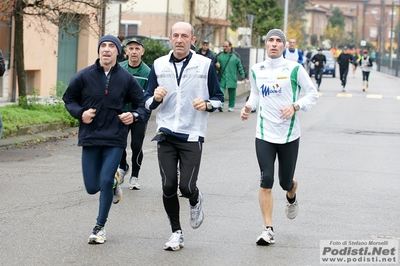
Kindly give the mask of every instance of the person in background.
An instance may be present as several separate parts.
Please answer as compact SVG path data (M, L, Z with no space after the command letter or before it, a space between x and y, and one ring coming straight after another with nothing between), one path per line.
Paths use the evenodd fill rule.
M0 77L4 75L6 67L5 64L4 57L1 50L0 51ZM0 115L0 140L2 136L2 128L3 126L1 114Z
M371 54L370 55L371 60L374 62L376 58L376 54L375 50L372 50Z
M195 43L194 29L191 24L184 22L177 22L172 26L169 38L173 48L170 53L155 60L151 70L144 98L146 107L151 110L158 108L156 117L157 129L157 135L153 138L157 143L158 162L162 181L163 199L163 204L170 223L172 234L164 246L164 250L177 251L184 247L184 237L180 221L180 205L178 195L178 167L180 176L179 187L183 197L189 199L190 213L190 226L196 230L202 223L204 218L203 205L203 195L197 186L197 181L209 114L222 105L223 95L219 87L217 75L213 65L210 59L200 55L190 49L191 44Z
M355 48L353 48L352 51L352 68L353 78L355 78L355 72L357 68L357 66L358 66L361 59L361 55L359 54Z
M324 70L324 66L326 65L326 57L322 52L322 48L319 48L318 51L319 52L312 57L311 62L314 63L314 70L315 78L317 85L317 90L320 91L320 87Z
M226 90L228 90L229 97L228 112L233 112L235 107L236 99L236 95L237 83L238 79L237 76L237 72L239 72L244 82L246 82L245 72L240 58L233 50L232 43L228 41L224 41L223 46L223 52L217 55L216 63L216 67L221 76L220 83L220 88L225 96ZM223 105L217 109L221 112L223 112Z
M132 38L127 40L126 45L126 53L129 59L119 63L121 67L133 75L141 86L143 90L146 88L150 69L141 59L145 52L142 40L139 38ZM129 125L131 134L131 141L130 146L132 151L131 164L131 176L129 180L129 189L134 190L140 190L139 177L139 173L143 158L142 146L147 126L147 118L146 121L142 122L133 123ZM117 172L121 185L124 181L124 178L129 169L129 165L127 162L127 154L126 149L124 149ZM129 103L127 106L127 111L134 111ZM148 116L149 118L152 112L148 111Z
M198 49L197 54L199 54L209 58L212 60L212 64L215 65L216 61L215 57L213 53L209 48L209 42L208 40L204 40L202 43L202 47Z
M314 49L310 48L306 50L304 54L305 62L306 60L305 64L305 68L308 72L310 68L312 54L313 50Z
M120 40L120 42L122 49L122 53L118 55L117 61L120 62L125 61L127 59L126 50L126 46L124 44L125 40L125 36L124 36L120 34L116 37Z
M98 42L97 50L99 57L94 64L81 70L72 77L62 99L70 115L79 120L78 146L82 146L82 167L83 179L86 190L89 194L100 193L98 214L95 225L88 240L88 244L103 244L106 240L105 226L112 203L119 203L122 193L118 178L115 174L123 152L127 144L127 136L130 123L144 122L147 118L143 100L143 89L132 75L120 67L117 61L117 55L123 52L119 39L112 35L104 35ZM133 112L124 110L127 103L132 103Z
M337 61L339 65L340 79L341 80L342 92L345 92L345 89L347 81L347 77L349 69L349 64L352 63L352 55L348 53L348 49L346 46L343 48L343 52L338 56Z
M273 208L273 200L272 189L274 181L274 168L276 157L278 157L279 167L278 175L280 185L286 192L286 197L287 202L285 211L288 218L293 220L297 215L299 210L296 191L298 186L298 181L294 177L301 134L298 111L307 111L317 103L318 94L306 70L297 63L284 58L282 54L284 49L285 35L280 29L273 29L267 33L265 46L268 57L265 61L254 65L251 69L250 81L251 87L250 97L241 111L241 120L248 120L252 107L258 106L255 147L261 175L259 194L259 202L264 223L262 233L256 240L257 245L267 245L275 243L272 218ZM304 95L300 99L300 88Z
M368 56L368 51L366 50L364 50L363 55L359 63L362 70L362 76L363 82L362 87L362 91L365 91L368 87L369 78L370 72L372 69L373 64L373 60Z
M340 56L340 53L341 55L343 51L340 47L337 49L335 49L334 56L335 60L336 59Z
M295 38L290 38L289 41L289 47L284 50L283 53L283 57L289 60L297 62L303 66L304 68L303 54L301 50L295 47L297 42Z

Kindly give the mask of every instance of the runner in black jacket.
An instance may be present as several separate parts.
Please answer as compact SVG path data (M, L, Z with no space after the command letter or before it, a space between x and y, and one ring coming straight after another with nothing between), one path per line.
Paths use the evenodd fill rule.
M82 146L82 170L84 183L87 193L92 194L100 193L99 207L96 223L88 240L88 244L102 244L107 240L104 228L112 203L118 203L123 193L118 182L118 176L114 176L121 158L123 151L127 145L127 135L130 124L147 120L148 116L143 104L143 90L132 74L122 68L117 62L117 57L122 51L121 43L115 36L107 35L101 38L98 44L98 51L99 57L94 64L76 73L72 78L63 97L66 108L72 116L79 120L78 146ZM125 107L129 101L132 105L134 112L125 111Z
M343 51L339 56L337 59L337 61L339 65L340 77L342 89L342 92L345 92L345 88L347 80L347 77L349 69L349 63L353 62L352 61L352 55L348 53L348 48L346 47L344 47Z
M317 85L317 89L319 92L320 88L320 85L322 81L323 71L324 73L324 67L326 64L326 57L322 52L322 48L318 48L318 53L316 54L311 58L311 62L314 63L314 68L315 78Z

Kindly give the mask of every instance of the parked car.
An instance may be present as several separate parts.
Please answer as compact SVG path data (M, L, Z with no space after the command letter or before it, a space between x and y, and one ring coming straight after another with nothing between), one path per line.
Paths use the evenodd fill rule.
M332 77L335 77L336 75L336 62L334 56L332 52L328 50L323 50L322 52L326 57L326 65L325 65L323 74L326 75L332 75ZM311 61L310 63L309 71L309 75L311 78L314 73L315 75L314 67L315 67L313 63ZM316 54L317 54L317 51L315 49L312 53L311 58Z

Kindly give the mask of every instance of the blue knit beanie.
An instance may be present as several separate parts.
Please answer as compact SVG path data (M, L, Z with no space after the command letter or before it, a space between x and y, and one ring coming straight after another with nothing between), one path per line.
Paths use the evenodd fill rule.
M116 37L112 35L106 35L102 37L101 37L98 43L98 52L99 54L99 50L101 43L106 42L111 42L115 44L118 50L118 54L121 54L122 50L122 48L120 40Z

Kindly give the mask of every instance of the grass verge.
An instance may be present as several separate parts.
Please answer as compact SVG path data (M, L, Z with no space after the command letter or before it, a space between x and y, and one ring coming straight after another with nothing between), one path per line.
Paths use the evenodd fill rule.
M73 127L78 125L78 120L72 117L65 108L63 102L57 102L59 103L47 104L36 103L30 104L24 108L21 107L17 104L8 105L0 107L0 114L3 123L2 136L6 138L6 137L15 135L19 129L27 126L45 124L60 122Z

